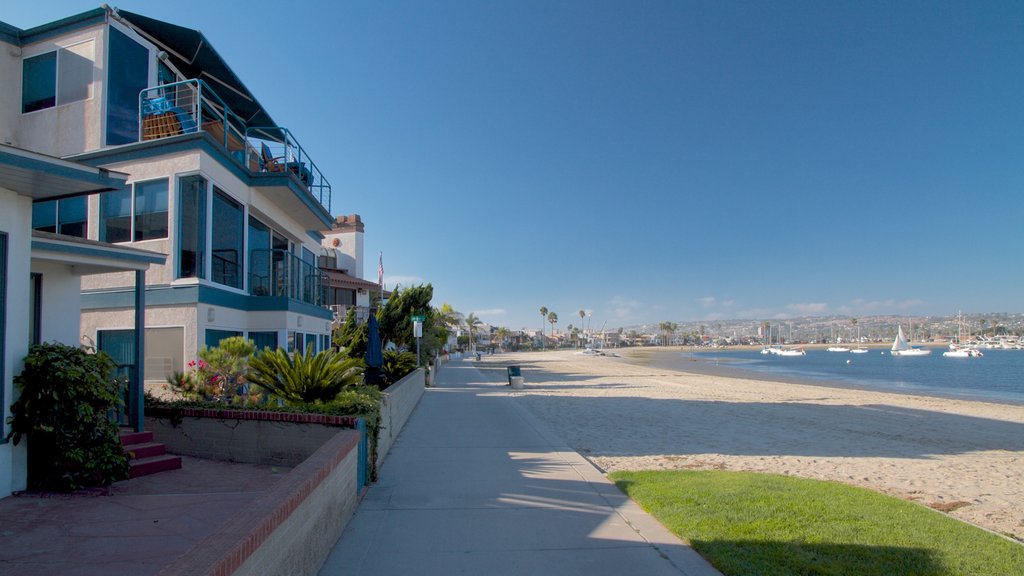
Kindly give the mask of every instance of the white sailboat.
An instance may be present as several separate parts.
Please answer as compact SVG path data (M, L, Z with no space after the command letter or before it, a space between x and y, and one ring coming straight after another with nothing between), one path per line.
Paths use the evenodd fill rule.
M898 332L891 349L891 355L896 356L922 356L931 354L931 350L911 347L904 336L901 325L898 325Z
M962 344L962 330L963 324L961 315L958 311L958 330L956 340L949 343L949 350L942 353L943 357L958 358L972 358L983 357L981 350L976 347Z
M863 354L868 352L868 349L863 346L860 333L860 327L858 324L857 328L858 332L857 333L857 341L858 343L856 347L851 349L851 353L856 354Z

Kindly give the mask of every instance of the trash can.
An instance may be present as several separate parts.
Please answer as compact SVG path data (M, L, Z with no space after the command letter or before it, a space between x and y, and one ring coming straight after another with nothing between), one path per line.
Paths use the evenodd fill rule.
M521 376L521 367L517 365L512 365L507 367L508 377L508 385L512 386L512 378Z
M514 376L510 378L511 384L510 384L513 389L523 389L524 385L524 378L520 376Z

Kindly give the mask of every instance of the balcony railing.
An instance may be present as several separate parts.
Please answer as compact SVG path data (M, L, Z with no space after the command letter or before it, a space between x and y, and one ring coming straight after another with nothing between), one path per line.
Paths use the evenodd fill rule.
M331 186L318 167L288 129L276 127L248 127L203 80L193 79L144 89L139 95L139 112L140 140L145 141L201 131L209 134L232 156L252 173L291 173L307 188L312 196L329 212L331 200Z
M354 309L354 316L357 323L361 324L367 322L369 317L369 307L365 306L335 304L327 306L334 313L333 324L340 324L344 322L350 309Z
M249 265L249 293L254 296L275 297L284 297L319 306L322 293L322 274L317 267L284 250L257 250L251 250Z

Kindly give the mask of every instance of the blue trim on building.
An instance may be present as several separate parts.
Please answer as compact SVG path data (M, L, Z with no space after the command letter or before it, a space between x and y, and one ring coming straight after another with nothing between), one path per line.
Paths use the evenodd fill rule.
M21 42L20 37L22 30L4 22L0 21L0 41L2 41L15 46L20 46Z
M50 241L36 238L32 240L32 250L47 250L61 253L106 258L115 258L119 260L152 264L165 264L166 256L162 254L151 254L139 253L134 251L130 252L114 247L107 248L100 246L93 246Z
M308 231L307 233L309 237L318 243L319 243L326 237L319 231Z
M194 150L197 148L207 153L249 187L273 186L286 187L319 219L325 229L330 228L334 221L330 214L315 198L311 193L299 184L297 176L287 172L277 173L250 173L240 161L230 155L206 132L196 132L166 138L125 145L115 148L87 153L71 157L68 159L91 166L95 166L140 160L162 155Z
M88 193L121 190L126 189L127 174L113 173L105 169L92 166L73 167L63 160L54 158L52 159L16 154L0 149L0 163L6 164L13 167L40 172L89 185L95 189L86 190L81 193Z
M173 286L147 286L146 293L146 307L200 304L206 304L246 311L289 311L326 320L333 320L333 313L329 309L284 297L259 297L242 294L205 285ZM127 308L133 305L134 291L130 289L125 290L86 292L82 293L82 311L91 311L114 308Z

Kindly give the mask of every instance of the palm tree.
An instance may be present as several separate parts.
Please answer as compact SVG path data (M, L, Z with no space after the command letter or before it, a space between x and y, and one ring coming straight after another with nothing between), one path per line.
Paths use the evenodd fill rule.
M558 316L556 312L550 311L547 316L547 320L552 326L552 335L553 337L553 332L556 325L558 321Z
M478 317L474 313L470 312L465 318L465 322L468 328L471 347L472 350L475 354L475 343L474 330L475 326L481 323Z
M678 328L678 324L671 322L667 321L659 324L659 330L665 333L665 345L669 345L671 341L671 336L676 332Z
M542 347L544 347L545 341L545 334L544 323L547 319L548 314L549 310L546 306L542 306L539 310L542 317L542 322L541 327L542 325L541 337Z
M505 327L498 327L495 332L495 335L498 341L499 349L504 351L505 345L508 339L510 334L510 330Z

